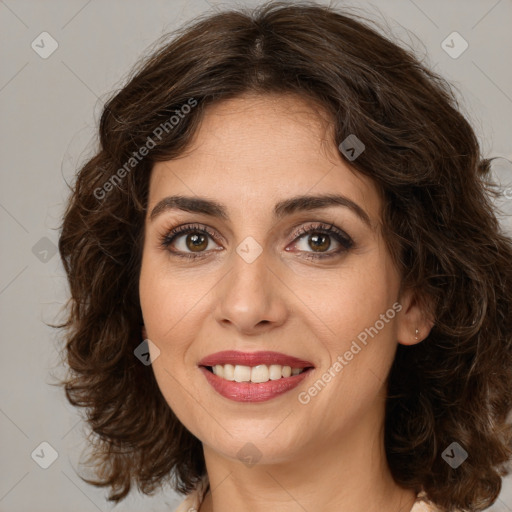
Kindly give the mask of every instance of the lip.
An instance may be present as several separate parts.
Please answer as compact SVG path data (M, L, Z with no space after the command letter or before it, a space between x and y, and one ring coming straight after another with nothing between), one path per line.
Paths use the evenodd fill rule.
M310 374L314 367L311 362L281 353L270 351L246 352L229 350L215 353L201 359L198 365L209 384L221 395L226 398L239 402L261 402L269 400L289 391L297 386ZM276 364L293 368L307 369L300 374L260 383L229 381L214 374L206 368L219 364L223 365L227 364L248 366L252 367L262 364L269 365Z
M293 368L300 368L315 367L311 362L281 353L270 351L245 352L229 350L215 353L208 356L199 361L198 366L213 366L217 364L226 364L250 366L255 366L261 364L269 365L274 364L285 366L289 366Z
M311 372L314 368L310 368L297 375L288 377L283 377L277 380L270 380L264 383L239 382L226 380L214 374L203 366L199 368L209 383L220 395L231 400L239 402L263 402L274 398L289 391L299 385Z

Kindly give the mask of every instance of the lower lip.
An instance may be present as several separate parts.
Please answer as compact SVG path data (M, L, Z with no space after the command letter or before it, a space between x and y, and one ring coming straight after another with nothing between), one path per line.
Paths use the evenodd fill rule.
M240 402L261 402L269 400L289 391L294 388L304 380L312 370L311 368L297 375L288 377L283 377L277 380L270 380L264 383L241 382L231 381L219 377L208 370L204 366L200 368L210 385L221 395L229 399Z

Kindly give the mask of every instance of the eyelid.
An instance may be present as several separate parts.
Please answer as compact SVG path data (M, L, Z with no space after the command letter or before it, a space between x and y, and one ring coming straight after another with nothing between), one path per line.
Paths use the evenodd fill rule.
M184 224L171 228L165 230L163 234L159 237L160 245L166 248L173 243L180 236L188 234L192 232L200 232L209 236L216 244L220 241L225 241L224 237L218 234L211 228L209 226L197 223L193 223L189 224Z
M303 235L312 233L313 232L326 233L329 235L337 235L341 239L348 245L353 245L354 243L353 239L347 233L336 226L334 222L330 223L318 222L314 222L308 225L303 225L297 230L292 230L293 236L293 241L302 237Z
M327 223L320 221L311 221L299 224L300 227L295 226L287 230L287 239L291 233L292 239L288 242L287 247L291 243L296 243L303 237L315 232L322 233L335 238L336 242L341 245L341 249L334 251L328 251L324 253L318 253L306 251L298 251L301 253L305 253L309 258L318 259L333 257L349 250L355 245L352 237L332 223ZM160 237L160 245L166 250L179 257L183 257L192 259L204 257L216 249L195 253L184 253L181 251L174 251L169 248L175 241L179 237L190 233L197 232L203 233L207 235L216 243L226 240L209 226L197 223L183 224L167 230L164 235Z

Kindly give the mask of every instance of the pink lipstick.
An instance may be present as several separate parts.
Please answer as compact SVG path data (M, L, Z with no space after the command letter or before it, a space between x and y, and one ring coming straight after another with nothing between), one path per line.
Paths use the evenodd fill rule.
M260 402L269 400L282 394L294 388L307 377L314 367L311 362L281 353L268 351L253 352L223 351L204 357L198 364L208 383L221 395L232 400L242 402ZM252 382L255 380L263 380L260 382Z

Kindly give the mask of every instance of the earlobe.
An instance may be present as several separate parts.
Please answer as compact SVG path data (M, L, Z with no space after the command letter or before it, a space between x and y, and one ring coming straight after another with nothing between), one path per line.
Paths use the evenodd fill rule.
M147 339L147 333L146 329L144 325L142 325L141 328L142 339L144 340Z
M416 327L410 327L407 329L404 327L399 328L398 333L397 339L399 344L406 345L412 345L420 343L429 335L434 323L425 319L421 319L418 323ZM410 322L406 322L407 325L410 325Z
M434 324L433 320L429 318L426 304L419 301L412 290L408 290L404 295L401 302L402 308L397 318L398 325L397 328L397 338L399 344L406 345L413 345L422 342L429 334Z

